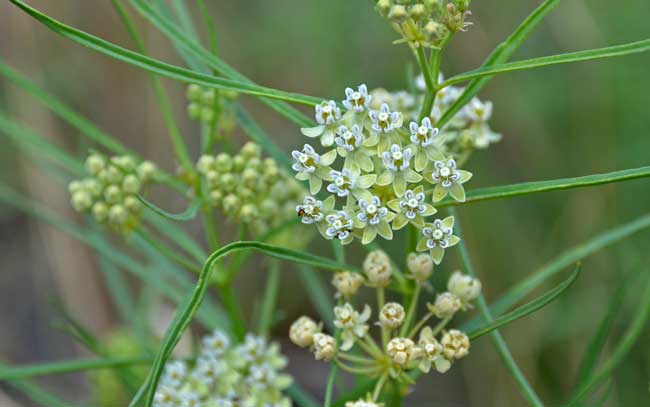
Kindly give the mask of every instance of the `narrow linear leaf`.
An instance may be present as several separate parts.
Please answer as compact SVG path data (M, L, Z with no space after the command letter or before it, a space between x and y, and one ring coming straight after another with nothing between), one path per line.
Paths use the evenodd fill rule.
M77 29L68 26L46 15L18 0L10 0L15 5L56 33L61 35L91 49L121 61L162 76L188 83L193 83L212 88L230 90L251 95L283 100L314 106L323 99L291 92L286 92L249 83L217 77L196 72L151 58L144 55L121 47Z
M75 407L74 403L60 399L59 397L45 390L37 384L27 380L11 380L9 384L32 399L37 405L52 407ZM0 371L4 371L10 369L10 367L1 363L0 364Z
M241 241L228 244L216 250L206 259L194 291L177 313L173 321L166 332L164 340L153 367L147 379L129 406L135 406L139 404L142 397L146 395L144 406L150 407L153 402L155 391L165 363L168 358L205 298L212 271L217 262L227 256L242 251L255 251L263 253L270 257L315 266L321 268L333 270L348 269L352 271L352 267L318 256L256 241Z
M136 357L112 358L106 358L86 360L69 360L57 362L41 363L25 366L0 368L0 380L10 381L40 376L69 373L75 372L140 365L145 365L153 363L153 358L148 356L138 356Z
M500 327L508 324L533 313L550 303L570 287L577 278L581 270L581 266L579 263L569 278L557 286L529 302L517 308L512 311L498 317L488 324L469 333L468 334L470 340L474 340Z
M600 59L622 56L637 53L650 51L650 39L619 45L589 50L554 55L495 65L480 68L456 75L443 82L440 86L441 88L473 79L509 72L532 69L540 67L562 64Z
M297 406L306 407L319 407L320 403L311 395L307 393L302 389L298 386L294 384L289 387L285 392L295 401Z
M592 374L597 364L598 360L607 341L608 335L613 326L614 320L623 305L625 297L631 285L632 277L638 276L640 272L634 272L627 275L622 282L609 302L607 312L598 327L596 331L585 350L583 358L579 366L578 372L576 375L576 388L580 388L584 386Z
M487 67L506 62L529 36L533 31L550 12L559 4L559 0L546 0L529 15L517 28L510 36L496 47L485 60L482 66ZM460 97L445 111L437 124L440 129L453 118L458 112L465 105L487 84L491 77L481 77L474 79L468 84Z
M158 215L164 218L177 221L187 221L193 219L197 214L199 208L201 204L200 200L196 199L192 201L190 205L184 212L177 214L173 214L166 211L162 209L138 194L137 197L147 208L151 210Z
M650 278L643 294L636 314L632 322L610 357L603 365L598 373L594 374L586 383L576 389L567 405L572 406L580 402L603 383L622 362L643 331L644 328L650 315Z
M298 278L300 279L303 286L307 292L307 296L329 331L333 332L335 328L333 324L334 317L333 312L334 303L331 298L331 294L322 280L313 267L307 265L299 264L297 267Z
M465 202L458 202L452 199L446 199L438 203L436 206L442 207L454 205L459 205L487 200L502 199L511 197L545 192L559 190L587 187L636 179L650 177L650 166L616 171L607 173L551 180L520 183L502 186L477 189L468 191Z

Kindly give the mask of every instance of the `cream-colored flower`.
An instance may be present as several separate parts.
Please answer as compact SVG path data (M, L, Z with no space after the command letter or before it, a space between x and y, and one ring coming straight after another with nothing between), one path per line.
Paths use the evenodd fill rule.
M312 346L314 335L319 332L321 328L320 325L307 316L301 316L290 326L289 336L291 341L298 346L303 347Z
M448 359L460 359L464 357L469 353L470 343L468 336L464 332L453 329L444 333L440 343L443 347L443 355Z
M425 253L421 254L414 253L410 253L407 258L407 264L408 268L411 273L412 277L419 282L423 282L427 280L431 275L433 271L434 264L432 259L430 255Z
M393 302L389 302L384 305L380 312L379 319L381 325L387 328L391 329L395 329L401 326L404 320L405 316L404 308L401 304Z
M443 355L443 347L433 335L432 329L429 327L424 327L420 333L418 345L422 349L423 357L418 367L425 373L428 373L433 363L438 372L445 373L450 368L451 364Z
M356 293L364 281L363 276L357 273L352 272L348 271L340 271L335 273L332 282L333 286L336 288L337 292L336 296L342 296L347 299Z
M392 272L392 267L390 259L384 251L380 250L374 250L367 255L364 261L363 266L364 273L366 274L368 285L374 287L385 287L389 285Z
M318 360L329 361L335 356L336 352L336 343L335 338L329 335L321 333L317 333L313 335L313 342L315 359Z
M447 287L449 291L453 293L461 299L464 303L468 303L476 299L480 295L481 289L481 281L459 271L455 271L451 276L448 281Z
M335 318L334 325L338 328L342 330L341 337L342 340L341 349L345 351L350 349L358 338L363 338L368 331L369 328L367 322L371 314L371 308L367 305L365 305L363 311L360 313L354 309L350 303L345 303L344 305L335 307L334 310Z
M446 318L450 318L460 309L462 305L461 301L455 294L448 292L444 292L437 295L434 306L430 307L432 311L436 317L441 319Z
M386 350L388 355L393 362L401 366L405 366L410 362L418 358L421 354L421 349L415 345L412 339L397 337L399 338L394 338L387 343Z
M376 403L372 401L368 400L358 399L360 400L354 401L346 402L345 407L384 407L384 403Z

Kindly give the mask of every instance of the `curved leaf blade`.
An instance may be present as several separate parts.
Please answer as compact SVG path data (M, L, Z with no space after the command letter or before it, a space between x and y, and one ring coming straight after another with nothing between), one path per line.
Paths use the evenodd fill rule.
M508 324L533 313L542 308L553 301L574 283L581 271L581 266L579 262L569 278L557 286L527 303L505 314L498 317L488 324L469 333L468 334L470 340L474 340L500 327Z
M197 214L199 208L201 204L200 200L196 199L192 201L189 207L183 212L178 214L174 214L166 211L154 204L138 194L137 196L138 200L142 203L149 209L160 216L167 219L178 221L188 221L193 219Z
M149 356L139 356L135 357L107 358L102 358L86 360L69 360L56 362L42 363L17 367L4 367L0 369L0 380L4 380L8 381L17 380L40 376L69 373L92 370L124 367L129 366L150 364L154 359Z

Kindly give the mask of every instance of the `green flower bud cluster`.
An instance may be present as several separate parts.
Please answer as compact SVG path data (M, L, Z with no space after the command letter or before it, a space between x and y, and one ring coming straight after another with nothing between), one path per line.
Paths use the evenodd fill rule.
M403 38L396 42L407 42L414 46L437 47L450 32L465 31L471 23L464 21L470 14L467 8L469 0L410 0L406 1L394 0L377 0L376 7L378 13L392 23L393 27Z
M157 169L154 163L147 161L137 163L135 159L129 156L116 156L108 158L98 153L93 153L86 159L85 166L90 176L80 180L71 181L68 188L71 195L71 203L77 212L90 211L95 219L101 223L106 223L116 230L127 232L133 229L139 223L139 215L142 205L137 196L148 183L153 182Z
M263 338L248 333L243 343L236 345L231 344L229 339L223 332L216 330L210 335L203 338L202 345L195 363L191 364L179 360L167 362L154 398L154 407L201 406L237 406L248 407L266 406L291 407L291 400L281 393L292 384L292 377L280 372L287 364L286 358L280 354L279 347L277 343L269 343Z
M237 93L229 90L219 90L211 88L205 88L196 84L192 84L187 87L186 96L189 102L187 108L188 114L192 119L200 121L206 124L211 124L219 113L219 118L218 123L221 130L226 131L230 131L235 125L236 121L231 111L226 108L226 103L237 98Z
M248 141L236 155L221 153L216 156L205 155L200 158L196 166L198 172L204 181L204 195L208 202L220 209L227 218L250 225L254 233L262 233L271 227L276 226L291 217L295 217L295 201L303 198L303 190L301 186L279 167L275 160L271 158L262 158L260 145Z
M306 316L299 317L290 327L289 338L297 346L309 349L317 360L329 361L333 360L344 370L354 373L361 373L370 378L377 378L387 375L398 382L413 385L413 372L417 370L427 374L433 369L440 373L448 372L454 362L469 355L470 341L466 333L456 329L446 329L456 312L471 310L473 301L481 294L481 284L479 280L456 270L447 282L447 291L435 293L432 303L427 304L428 312L419 317L413 300L408 309L400 302L385 302L383 289L391 284L393 262L387 254L379 249L369 253L363 263L363 274L346 271L337 272L333 281L338 295L345 300L333 309L333 324L339 331L339 341L323 331L323 325ZM411 253L407 259L409 278L415 279L418 294L433 272L435 260L427 254ZM373 309L362 302L355 306L352 299L363 284L376 290L377 313L372 321ZM346 406L377 406L376 394L371 398L348 402ZM370 331L374 327L379 327L381 343L377 342ZM430 324L433 317L439 320Z

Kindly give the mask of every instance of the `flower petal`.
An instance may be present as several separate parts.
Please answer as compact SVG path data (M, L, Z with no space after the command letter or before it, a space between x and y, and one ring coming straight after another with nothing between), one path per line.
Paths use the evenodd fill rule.
M319 137L323 132L325 128L325 126L323 125L319 125L319 126L307 128L302 128L300 129L303 135L307 137L314 138Z

